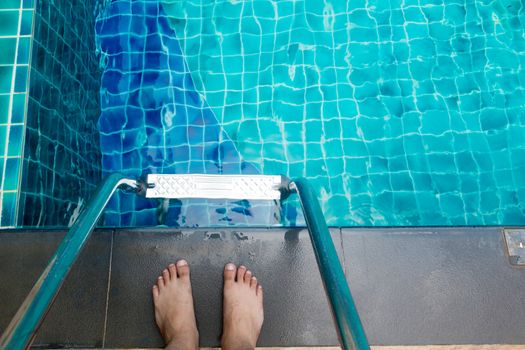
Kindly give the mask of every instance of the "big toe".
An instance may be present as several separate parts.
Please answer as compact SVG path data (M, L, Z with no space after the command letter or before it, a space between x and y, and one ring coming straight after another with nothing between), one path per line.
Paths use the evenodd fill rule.
M176 265L177 267L177 273L179 278L185 279L189 278L190 270L189 266L187 262L187 261L182 259L182 260L177 261Z
M234 281L235 279L236 271L236 267L233 263L229 263L225 265L224 272L224 280L227 281Z

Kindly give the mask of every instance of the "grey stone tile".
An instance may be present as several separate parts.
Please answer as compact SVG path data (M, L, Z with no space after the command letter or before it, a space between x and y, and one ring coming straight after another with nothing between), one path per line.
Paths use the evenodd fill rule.
M35 233L31 232L4 231L0 233L0 266L2 266L2 270L0 274L0 307L0 328L3 332L8 325L20 305L45 267L49 259L56 249L64 233L56 232L48 232L44 231Z
M400 229L343 229L342 240L337 231L333 233L335 244L341 255L343 246L347 277L371 343L389 345L471 343L525 343L522 326L525 322L524 304L525 270L509 266L501 233L499 228L466 228L456 229L416 228ZM150 287L162 269L170 262L183 257L190 261L198 322L203 346L218 345L221 329L222 267L229 260L249 266L264 286L266 318L259 344L263 346L337 345L334 328L310 242L306 230L297 236L280 230L242 230L248 239L241 239L230 233L222 233L222 239L207 239L204 230L186 231L176 234L173 230L117 231L115 244L106 343L108 347L161 346L162 342L154 324ZM100 347L103 328L110 245L110 233L95 233L73 270L42 328L34 345L41 346L67 346ZM0 236L0 311L0 330L4 329L29 291L58 245L63 233L55 231L3 232Z
M525 344L525 333L522 328L525 323L525 269L514 268L508 262L500 228L400 228L395 229L343 229L342 234L348 280L369 339L372 344L402 345L419 344Z
M172 230L143 231L139 230L120 231L115 235L106 340L106 347L150 347L164 345L155 325L150 288L163 268L168 264L182 258L188 259L191 267L191 275L196 312L202 346L216 346L220 344L222 301L222 272L224 264L230 261L247 266L252 270L264 287L265 321L259 341L260 346L336 345L337 339L308 234L304 231L297 235L292 233L284 234L285 230L240 230L246 238L241 239L233 234L224 232L217 234L221 239L207 238L206 230L176 232ZM339 230L333 232L336 247L342 252Z
M37 334L33 346L59 346L71 344L92 347L101 345L103 336L110 252L111 236L111 231L97 231L91 236L79 258L73 267L61 290ZM0 299L0 328L4 330L42 272L64 236L64 232L54 231L35 231L26 232L1 232L0 237L0 265L2 269L0 276L0 295L5 296Z

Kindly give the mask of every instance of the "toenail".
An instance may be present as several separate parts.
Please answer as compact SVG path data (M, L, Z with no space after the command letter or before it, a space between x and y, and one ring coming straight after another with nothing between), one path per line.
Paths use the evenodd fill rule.
M181 267L184 266L188 265L187 261L183 259L182 259L178 261L177 262L177 266Z
M172 263L168 265L170 266L168 267L173 267L176 265Z
M159 280L164 278L161 276L158 277Z
M246 269L246 267L242 265L238 268L242 269Z
M155 286L154 284L153 289L158 288L156 284Z
M231 263L228 263L225 268L227 268L225 269L231 271L235 270L235 265Z
M250 278L253 280L257 280L255 276L254 276Z

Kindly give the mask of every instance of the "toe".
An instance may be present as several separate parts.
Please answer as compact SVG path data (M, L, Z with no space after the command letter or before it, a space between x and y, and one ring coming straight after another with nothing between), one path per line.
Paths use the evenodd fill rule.
M262 305L263 301L263 289L261 285L259 285L261 284L257 285L257 293L256 291L257 297L258 299L261 305Z
M161 276L159 276L157 282L159 288L161 289L165 287L165 283L163 277Z
M234 281L235 275L236 267L233 263L229 263L225 265L224 274L224 280L227 281Z
M246 272L246 267L242 265L237 269L237 276L236 281L238 282L242 282L244 278L244 276Z
M169 264L168 268L170 276L170 279L176 279L177 277L177 269L175 265L176 264L170 263L172 264Z
M159 289L157 285L154 285L152 288L152 292L154 301L156 301L156 300L159 296Z
M153 295L153 301L156 302L159 297L159 287L156 285L154 285L152 289L151 287L151 292Z
M162 276L164 280L165 285L166 284L170 281L170 277L168 269L164 269L162 272Z
M248 272L247 270L244 276L244 283L249 285L250 281L252 277L252 273L249 269Z
M177 262L177 272L179 277L182 278L188 278L190 273L189 265L188 264L186 260L182 259L178 261Z
M257 280L255 276L253 276L252 278L251 276L250 287L251 289L255 290L257 286Z

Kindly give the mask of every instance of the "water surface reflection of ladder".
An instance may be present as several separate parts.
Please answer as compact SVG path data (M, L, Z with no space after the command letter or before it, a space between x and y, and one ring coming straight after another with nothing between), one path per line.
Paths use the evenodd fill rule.
M322 279L329 301L341 344L344 349L369 349L368 342L336 251L315 193L306 179L302 178L290 180L282 176L256 175L202 175L198 174L170 175L165 174L159 175L149 174L146 182L129 179L119 174L114 174L105 179L62 241L56 252L11 321L0 340L0 349L24 349L29 347L39 326L53 302L69 272L112 195L119 188L135 192L148 198L205 198L228 199L267 200L285 199L290 193L298 193Z

